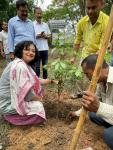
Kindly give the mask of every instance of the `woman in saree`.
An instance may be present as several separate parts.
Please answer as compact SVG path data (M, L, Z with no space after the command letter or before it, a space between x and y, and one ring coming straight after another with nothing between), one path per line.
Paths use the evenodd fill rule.
M15 53L15 59L11 62L8 65L4 70L1 76L0 81L0 114L2 114L5 120L14 125L32 125L41 123L45 121L46 119L45 111L42 102L43 102L42 97L43 99L43 91L42 91L40 83L42 84L51 83L51 80L47 79L46 80L42 79L39 80L36 74L32 68L31 66L35 63L38 57L38 52L36 46L30 41L25 41L16 45L14 55Z

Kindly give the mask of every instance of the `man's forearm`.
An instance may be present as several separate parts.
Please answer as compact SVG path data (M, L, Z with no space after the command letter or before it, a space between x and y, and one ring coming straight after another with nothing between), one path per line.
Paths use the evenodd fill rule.
M78 52L80 48L80 44L74 44L74 51Z
M80 44L74 44L73 49L73 56L76 56L76 54L79 50L80 48Z
M100 102L99 108L96 114L104 119L104 120L113 125L113 106L102 102Z

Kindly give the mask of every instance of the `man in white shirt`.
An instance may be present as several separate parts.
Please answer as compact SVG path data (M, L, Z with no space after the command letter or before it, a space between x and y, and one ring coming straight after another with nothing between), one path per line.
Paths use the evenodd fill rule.
M93 92L85 91L83 93L82 101L82 105L85 109L89 111L89 118L95 123L106 128L104 131L103 137L106 144L113 150L113 67L109 66L108 65L104 60L100 74L96 91L95 95ZM95 55L90 55L85 58L82 62L81 64L83 71L83 72L89 80L91 80L95 67L97 60L98 55L94 54ZM70 115L72 115L72 117L76 116L76 112L75 111L75 115L74 112Z
M0 43L1 55L4 57L5 56L7 62L10 62L10 58L8 48L8 23L4 21L2 23L2 29L3 29L0 33Z
M51 37L51 33L47 23L45 23L41 21L42 19L42 11L40 7L36 7L34 10L35 18L37 19L33 22L34 24L34 26L36 38L36 45L38 49L39 53L39 59L36 64L36 72L39 78L40 74L40 64L42 60L42 66L47 65L48 61L48 49L49 51L48 43L48 39L52 38ZM43 68L43 78L46 79L47 77L47 69Z

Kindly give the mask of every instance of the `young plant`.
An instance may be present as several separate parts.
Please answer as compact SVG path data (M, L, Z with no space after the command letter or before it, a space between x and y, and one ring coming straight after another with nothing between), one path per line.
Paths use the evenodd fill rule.
M58 82L58 92L57 90L58 95L58 99L60 100L60 96L63 90L64 85L64 81L66 74L67 70L67 66L68 66L66 61L63 61L59 59L55 60L55 61L51 63L50 69L53 75L54 79L56 79Z
M80 90L79 84L78 86L77 83L79 82L77 81L82 79L82 74L81 67L79 61L80 61L81 53L79 52L75 55L77 55L77 60L76 64L72 64L70 61L70 57L71 59L73 55L73 51L72 46L71 46L68 44L65 45L65 47L61 46L57 43L58 44L52 51L52 55L55 52L57 52L58 58L57 57L56 60L51 63L50 62L49 69L51 73L52 71L53 77L54 78L59 81L58 88L59 94L57 95L60 95L62 91L64 86L64 82L69 81L67 82L71 83L71 87L72 89L70 90L77 88L75 87L79 87ZM56 57L56 55L54 56ZM67 85L66 86L67 88Z

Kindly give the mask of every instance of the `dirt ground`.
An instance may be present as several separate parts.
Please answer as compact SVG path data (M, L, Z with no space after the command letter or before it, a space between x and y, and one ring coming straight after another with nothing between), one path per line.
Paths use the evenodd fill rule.
M76 127L78 119L72 122L66 122L65 117L66 119L66 116L70 110L76 110L81 107L80 106L80 101L78 100L70 100L69 97L69 93L65 93L64 91L61 97L61 101L57 101L57 96L55 91L52 91L52 87L51 89L46 90L46 94L44 104L46 110L47 116L47 121L43 124L35 126L28 126L20 127L22 126L16 127L9 124L5 121L3 119L1 115L0 120L0 149L5 150L69 150L69 146L72 139L72 137L74 133L74 129L70 128L70 124L74 123ZM103 132L104 129L94 124L87 118L87 119L80 137L78 143L77 150L81 150L84 148L91 147L95 150L109 150L109 148L104 143L102 138ZM0 60L0 71L2 72L3 68L3 64L2 66Z
M66 122L65 118L68 112L73 109L77 110L80 106L80 102L78 100L76 101L71 100L66 98L67 95L64 93L64 101L62 98L61 102L56 103L58 102L55 98L51 99L52 95L55 95L55 93L49 92L50 97L46 95L45 102L45 107L47 114L47 121L43 124L35 126L33 126L15 127L9 124L5 121L4 121L2 117L0 119L0 129L1 133L0 134L0 142L2 146L2 149L11 150L62 150L68 150L74 131L74 129L70 128L70 124L72 124L76 126L78 119L72 122ZM77 148L78 150L82 150L84 148L91 147L95 150L109 150L109 149L104 143L102 137L103 131L104 129L94 124L87 118L87 119L80 137ZM58 112L57 108L59 108Z

